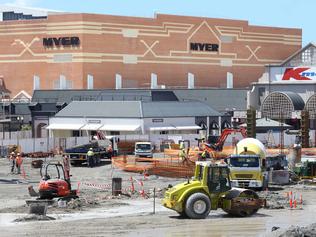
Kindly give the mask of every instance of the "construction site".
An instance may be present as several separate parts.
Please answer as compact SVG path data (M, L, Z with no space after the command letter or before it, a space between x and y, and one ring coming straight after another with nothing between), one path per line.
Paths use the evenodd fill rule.
M10 237L21 236L252 236L294 237L316 236L316 46L313 42L302 47L302 29L250 25L248 21L158 14L151 18L51 11L0 5L1 54L0 99L0 236Z
M15 169L10 173L10 157L0 159L0 226L5 236L151 236L154 228L156 236L208 236L210 231L215 236L315 236L315 190L316 164L314 156L315 148L302 148L300 143L293 147L266 148L259 140L245 137L253 132L255 125L253 121L246 128L237 128L225 129L216 143L209 144L202 140L198 141L198 146L190 146L186 140L178 143L165 143L162 151L154 150L148 142L136 142L135 146L130 142L123 142L116 148L114 142L109 145L113 150L106 149L105 154L94 145L80 146L65 150L62 154L22 154L23 160L20 170ZM193 195L204 195L193 204L191 210L186 206ZM89 151L92 146L94 151L94 162L90 169ZM225 146L227 140L231 139L235 140L240 137L240 141L233 146ZM181 197L176 192L188 195L184 202L176 199ZM11 147L10 152L20 155L16 147ZM174 206L178 202L186 208ZM210 196L211 203L207 203ZM225 182L222 187L223 178Z

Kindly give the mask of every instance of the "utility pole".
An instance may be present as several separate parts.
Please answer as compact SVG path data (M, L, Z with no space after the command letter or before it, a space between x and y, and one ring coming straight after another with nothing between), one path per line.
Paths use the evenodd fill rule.
M257 138L256 137L256 110L252 109L248 109L247 112L247 137Z
M307 110L303 110L301 113L301 130L302 144L302 148L308 148L309 146L309 112Z

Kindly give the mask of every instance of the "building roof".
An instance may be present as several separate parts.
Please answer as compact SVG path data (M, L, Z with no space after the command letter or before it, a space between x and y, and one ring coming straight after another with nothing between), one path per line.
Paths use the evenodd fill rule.
M195 101L185 101L187 102L181 101L183 102L142 102L143 116L144 117L185 117L208 116L220 116L221 114L206 104L201 102Z
M177 98L172 90L163 90L157 91L145 89L121 89L117 90L113 89L107 89L105 90L35 90L33 94L32 100L33 102L48 103L66 103L68 104L72 101L134 101L177 101Z
M299 50L284 60L279 66L285 66L297 56L298 56L303 53L307 50L311 48L316 48L316 44L312 42L309 43L304 47ZM301 65L297 65L295 66L299 66ZM316 61L312 62L315 63L315 62Z
M72 101L151 101L201 101L217 111L242 110L247 110L247 89L206 88L208 89L159 89L155 90L145 89L121 89L117 90L113 89L99 90L35 90L32 98L32 102L47 103L64 103L68 104Z
M214 109L218 111L241 110L247 110L247 93L248 89L236 89L216 88L213 89L201 89L183 90L185 89L179 90L174 90L175 94L179 99L183 101L189 100L202 101L210 106Z
M256 128L268 128L272 129L279 128L283 128L285 129L290 128L293 126L283 123L281 124L280 122L267 118L256 119ZM243 124L242 124L239 126L245 127L248 125L245 123Z
M141 110L141 105L139 101L73 101L63 109L54 116L59 117L98 117L119 118L138 118L142 117Z
M186 102L169 101L163 102L125 101L74 101L56 114L56 117L86 117L93 118L91 117L100 118L141 118L164 117L185 117L208 116L220 116L221 114L202 102L195 102L190 101Z
M284 91L286 92L277 92L285 95L292 101L292 103L295 111L296 110L303 110L305 106L305 102L304 101L300 95L294 92L288 91Z

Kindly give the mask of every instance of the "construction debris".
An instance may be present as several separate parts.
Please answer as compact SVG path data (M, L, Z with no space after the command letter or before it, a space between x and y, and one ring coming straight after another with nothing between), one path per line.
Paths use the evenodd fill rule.
M305 227L293 226L292 226L289 228L283 233L278 236L281 237L312 237L316 236L316 223L309 225Z
M55 218L44 215L29 214L29 215L19 218L15 219L14 222L22 222L39 221L48 221L55 220Z

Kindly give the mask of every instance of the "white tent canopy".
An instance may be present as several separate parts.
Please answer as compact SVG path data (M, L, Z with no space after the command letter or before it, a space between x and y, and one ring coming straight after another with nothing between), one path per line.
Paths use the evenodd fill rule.
M196 125L186 125L181 126L170 126L154 127L150 127L149 130L152 131L164 131L181 130L196 130L201 129L201 127Z
M98 130L104 125L102 124L85 124L84 126L79 129L82 130L87 130L92 131L90 130L94 131Z
M176 129L179 130L196 130L201 129L201 127L196 125L193 125L189 126L176 126Z
M166 126L162 127L150 127L149 130L152 131L165 131L176 130L176 127L172 126Z
M45 128L47 129L52 130L79 130L85 125L81 123L53 123L49 125Z
M136 131L140 130L140 125L130 125L114 124L107 124L103 125L103 126L99 128L99 130L104 131Z

